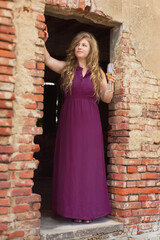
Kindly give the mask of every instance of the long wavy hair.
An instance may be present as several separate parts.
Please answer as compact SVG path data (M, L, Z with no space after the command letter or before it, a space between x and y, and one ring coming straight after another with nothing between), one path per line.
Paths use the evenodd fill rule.
M87 65L87 69L91 72L91 76L90 79L93 83L94 87L94 95L96 95L98 101L100 100L100 96L101 92L100 88L100 84L102 80L102 76L101 71L99 65L99 51L97 43L93 35L87 32L82 32L78 34L77 34L74 39L73 39L67 52L66 64L62 72L61 76L63 80L61 86L65 93L70 92L71 94L71 89L75 71L78 65L78 63L77 59L75 55L75 48L76 46L79 42L80 41L85 38L89 43L90 47L90 51L87 57L86 61Z

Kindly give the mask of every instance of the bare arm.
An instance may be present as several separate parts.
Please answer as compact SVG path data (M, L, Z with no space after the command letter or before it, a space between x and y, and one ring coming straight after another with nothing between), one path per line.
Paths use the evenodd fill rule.
M46 48L46 45L44 48L44 54L45 64L52 70L59 74L61 74L63 69L64 68L66 63L65 61L61 61L56 59L52 57L51 57Z
M44 56L45 64L52 70L59 74L61 74L63 69L64 68L66 63L65 61L61 61L54 58L50 56L50 55L45 45L44 47ZM44 40L46 42L48 38L48 36L47 25L44 31L45 35Z
M107 80L104 72L101 70L101 73L103 77L102 79L101 88L101 100L106 103L110 103L112 99L113 95L113 92L109 92L110 87L109 84L108 82L107 84ZM115 75L113 73L113 78L112 80L110 79L112 85L112 89L113 89L114 79L115 79ZM115 74L115 71L114 72Z

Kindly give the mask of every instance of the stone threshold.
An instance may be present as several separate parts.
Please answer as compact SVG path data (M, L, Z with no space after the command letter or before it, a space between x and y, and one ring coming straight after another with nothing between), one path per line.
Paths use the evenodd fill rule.
M57 217L53 218L50 216L42 216L41 219L40 240L51 240L80 239L85 239L89 236L89 239L96 237L96 235L105 235L111 233L122 231L123 231L123 224L108 217L103 217L95 220L89 224L81 223L74 223L71 219L67 219L62 217Z

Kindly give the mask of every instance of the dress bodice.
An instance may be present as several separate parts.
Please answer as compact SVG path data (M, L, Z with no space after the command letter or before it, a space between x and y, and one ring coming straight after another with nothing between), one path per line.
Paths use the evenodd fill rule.
M96 95L94 93L94 86L92 81L90 79L91 73L88 69L85 75L84 77L82 73L83 67L82 69L79 65L76 69L74 78L73 79L72 86L72 90L71 94L69 93L68 92L65 96L65 99L71 98L79 98L91 100L96 102Z

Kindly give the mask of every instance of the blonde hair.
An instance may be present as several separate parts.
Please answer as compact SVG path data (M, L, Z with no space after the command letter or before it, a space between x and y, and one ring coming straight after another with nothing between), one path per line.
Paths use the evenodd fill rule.
M85 39L89 42L90 46L90 51L87 57L86 64L87 62L87 69L91 72L91 76L90 79L92 80L94 87L94 95L96 95L98 102L100 99L100 92L101 94L100 88L100 84L102 80L101 69L100 71L99 62L99 52L97 43L95 39L92 34L86 32L82 32L75 36L75 37L72 41L69 48L67 52L66 64L63 70L61 75L63 79L61 86L65 93L69 92L71 93L72 82L74 77L75 71L78 65L77 59L75 55L75 48L78 43L83 39Z

